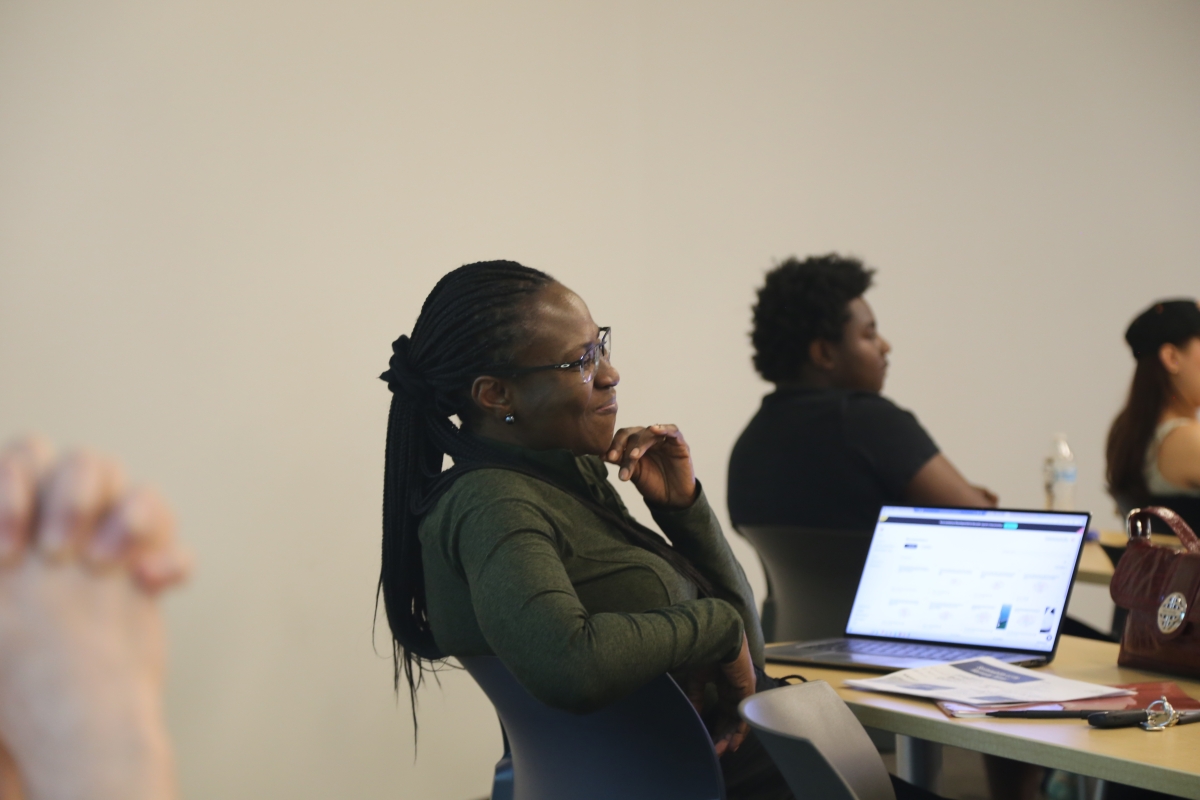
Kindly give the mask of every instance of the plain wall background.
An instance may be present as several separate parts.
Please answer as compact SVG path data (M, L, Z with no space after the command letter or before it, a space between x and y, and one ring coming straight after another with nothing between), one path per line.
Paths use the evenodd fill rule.
M834 249L863 256L880 271L870 299L895 350L886 394L915 411L955 464L1013 506L1040 506L1040 464L1054 431L1065 430L1079 458L1079 501L1106 528L1117 524L1102 488L1103 440L1132 370L1121 336L1130 317L1159 296L1200 294L1200 5L1193 2L656 2L607 4L220 0L164 3L0 1L0 435L31 429L116 451L172 498L201 565L193 585L168 601L173 663L168 702L188 798L466 798L486 795L500 737L487 700L461 672L422 692L420 754L415 762L407 699L393 698L385 630L371 642L387 389L375 378L438 276L464 262L506 256L547 270L584 295L600 323L613 325L624 424L676 421L688 436L711 500L723 510L726 456L767 387L752 372L747 334L754 288L777 258Z

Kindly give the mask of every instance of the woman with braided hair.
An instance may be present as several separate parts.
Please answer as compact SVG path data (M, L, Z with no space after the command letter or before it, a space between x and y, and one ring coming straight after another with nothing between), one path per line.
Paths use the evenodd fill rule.
M414 698L426 663L450 656L497 655L531 694L551 706L584 714L623 697L666 671L675 675L698 704L706 683L716 683L720 700L704 711L722 759L730 798L790 798L779 772L736 715L736 702L755 691L763 659L762 635L750 588L695 477L687 443L673 424L615 429L619 375L610 362L610 329L597 327L582 299L544 273L507 261L472 263L446 274L429 294L411 334L397 339L385 379L393 394L388 426L380 587L393 636L397 684L402 669ZM632 518L607 479L606 461L619 467L618 477L636 485L670 544ZM442 471L444 454L454 466Z

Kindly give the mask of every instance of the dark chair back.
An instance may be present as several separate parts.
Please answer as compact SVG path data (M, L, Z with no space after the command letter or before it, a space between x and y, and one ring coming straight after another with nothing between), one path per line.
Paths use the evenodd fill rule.
M797 797L807 800L896 800L889 774L865 730L834 690L825 681L811 681L805 684L784 687L757 694L742 701L739 707L740 714L752 727Z
M823 530L796 526L771 526L745 525L738 527L739 532L755 547L764 565L770 587L767 600L773 613L763 613L773 618L771 632L763 629L768 641L803 641L843 636L872 536L872 531Z
M723 776L708 732L684 693L668 675L660 676L627 697L595 713L579 715L550 708L530 695L496 656L480 656L459 659L495 706L506 734L511 754L513 800L610 800L616 798L655 800L725 800Z

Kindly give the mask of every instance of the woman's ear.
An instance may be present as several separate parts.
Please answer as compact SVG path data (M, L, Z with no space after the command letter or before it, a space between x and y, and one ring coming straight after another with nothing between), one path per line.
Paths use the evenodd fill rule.
M471 398L473 402L482 412L485 416L499 420L513 413L512 403L513 399L511 383L505 379L488 376L482 376L475 379L471 388Z
M1183 355L1179 348L1173 344L1169 343L1165 343L1160 347L1158 355L1161 363L1165 370L1171 375L1178 375L1181 370Z

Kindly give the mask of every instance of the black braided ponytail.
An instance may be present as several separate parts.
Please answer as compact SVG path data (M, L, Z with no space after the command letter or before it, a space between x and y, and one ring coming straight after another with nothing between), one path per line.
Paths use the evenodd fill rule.
M393 393L388 422L384 481L382 559L379 587L393 637L394 681L398 690L402 663L415 708L415 692L422 678L422 661L441 658L429 627L418 524L449 476L442 473L443 455L462 461L483 459L478 441L462 434L449 417L468 413L469 389L475 378L511 361L525 311L533 295L554 281L549 275L508 260L467 264L445 275L426 298L410 337L402 335L395 341L389 370L381 375Z

